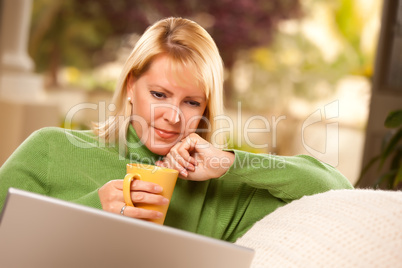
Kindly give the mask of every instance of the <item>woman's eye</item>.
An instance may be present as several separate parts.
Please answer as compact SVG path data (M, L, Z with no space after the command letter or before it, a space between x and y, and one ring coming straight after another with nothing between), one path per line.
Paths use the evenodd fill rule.
M150 92L152 96L158 99L161 99L166 97L167 96L163 93L154 91L152 91Z
M200 103L196 101L189 101L187 102L190 106L199 107L200 105Z

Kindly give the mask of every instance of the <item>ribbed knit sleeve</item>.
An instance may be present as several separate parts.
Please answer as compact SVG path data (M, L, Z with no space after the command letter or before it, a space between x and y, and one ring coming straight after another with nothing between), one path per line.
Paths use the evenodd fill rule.
M289 156L281 156L265 154L255 154L236 150L232 150L235 154L235 162L224 176L219 179L234 180L245 183L257 189L266 189L274 196L286 202L290 202L306 195L311 195L324 192L333 189L352 189L353 187L347 179L338 171L333 167L307 155Z
M100 202L98 193L98 189L96 189L92 191L85 195L70 201L74 202L75 203L84 205L100 209L102 208L102 206Z
M2 209L8 190L11 186L17 188L46 195L48 191L48 179L49 147L45 138L41 135L40 131L36 131L20 145L17 149L3 165L0 169L0 208Z
M112 148L100 147L91 131L74 131L57 128L43 128L30 135L15 151L0 169L0 207L2 208L9 188L12 187L49 196L100 209L101 205L97 191L103 184L112 179L121 179L125 173L125 161L119 160L118 153Z

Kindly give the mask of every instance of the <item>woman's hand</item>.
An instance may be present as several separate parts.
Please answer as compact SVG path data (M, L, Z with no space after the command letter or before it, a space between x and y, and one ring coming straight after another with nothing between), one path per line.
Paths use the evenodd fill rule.
M169 200L160 195L163 189L157 184L138 180L134 180L131 185L131 198L134 205L137 203L142 203L160 205L168 204ZM119 214L122 208L125 204L123 194L123 180L112 180L101 187L98 191L98 193L103 210ZM144 219L148 220L161 218L163 214L159 212L140 208L127 206L124 211L123 215L135 218Z
M198 134L192 133L183 140L172 147L170 151L162 161L157 161L156 165L178 170L180 174L179 177L183 179L202 181L222 176L230 167L233 163L235 158L234 154L230 152L226 152L214 147L214 146L199 136Z

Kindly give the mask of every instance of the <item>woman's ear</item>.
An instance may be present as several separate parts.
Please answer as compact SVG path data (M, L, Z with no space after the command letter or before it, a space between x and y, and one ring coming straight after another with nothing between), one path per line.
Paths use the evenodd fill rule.
M131 97L131 99L133 99L135 84L136 79L131 72L127 77L126 87L127 93L126 91L127 97Z

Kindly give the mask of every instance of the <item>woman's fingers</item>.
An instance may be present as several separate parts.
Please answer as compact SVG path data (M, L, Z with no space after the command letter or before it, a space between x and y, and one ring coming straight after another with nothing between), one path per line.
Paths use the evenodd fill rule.
M131 190L134 191L143 191L151 193L155 193L157 194L162 192L163 190L163 188L159 185L155 183L139 180L135 179L131 184Z
M135 179L131 184L131 191L141 191L158 194L162 192L163 190L163 188L159 185L155 183L139 180ZM112 182L114 182L114 186L119 190L123 190L123 180L116 180Z
M169 203L169 200L159 194L164 190L161 186L157 184L145 181L138 180L134 180L131 185L131 198L134 205L137 203L152 204L159 205L163 205ZM119 190L123 190L123 185L119 184L121 188ZM120 197L124 200L123 195L120 195Z
M183 164L183 161L185 160L181 160L181 163L177 161L176 162L177 157L174 157L170 154L169 154L165 157L164 162L172 169L174 169L178 170L181 176L186 177L188 176L188 172L185 166L189 166L187 164Z
M172 147L170 151L163 160L156 163L159 166L175 169L180 172L180 178L190 180L201 181L219 177L226 173L235 161L235 153L224 151L215 147L210 143L202 138L197 133L192 133L179 143Z
M189 155L189 154L187 151L179 152L175 150L173 150L165 157L170 158L171 158L173 166L182 167L182 169L193 171L195 170L195 159Z
M131 192L131 198L134 205L140 203L149 204L160 205L164 205L169 203L169 199L166 198L161 195L135 191L136 192Z
M197 141L188 137L175 145L166 156L163 161L159 161L155 164L159 166L175 169L178 170L182 177L188 177L188 171L195 171L195 168L198 164L196 160L192 155L192 154L196 147Z
M188 136L185 140L180 143L179 149L178 151L181 156L189 163L190 163L195 166L197 165L197 163L196 159L189 153L192 152L196 149L197 141L197 139L194 139Z
M139 208L135 207L131 207L127 206L124 210L123 215L126 216L134 218L143 219L149 219L147 220L153 219L157 219L163 217L163 213L157 211ZM121 211L121 209L117 212L115 213L120 213Z
M166 205L170 201L159 194L163 189L159 185L152 183L138 180L134 180L131 186L131 198L134 204ZM123 180L114 180L108 182L99 189L98 193L103 209L110 212L121 214L122 209L125 204L122 192L123 188ZM126 206L123 212L123 215L135 218L146 219L155 219L160 218L164 215L157 211L134 207Z
M169 156L173 158L176 162L184 167L184 168L189 169L193 169L196 164L196 160L192 157L190 153L194 150L195 146L192 142L187 139L186 140L175 145L170 151L168 155Z

